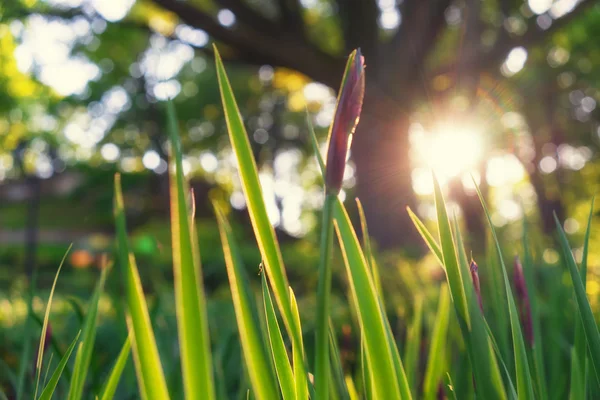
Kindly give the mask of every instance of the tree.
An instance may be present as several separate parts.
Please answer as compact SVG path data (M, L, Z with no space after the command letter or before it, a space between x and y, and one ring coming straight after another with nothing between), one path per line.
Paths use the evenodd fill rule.
M310 2L295 0L216 0L212 1L149 0L138 2L137 6L157 6L171 18L207 32L223 49L224 57L231 62L289 68L337 90L346 56L352 48L360 47L367 60L367 89L362 117L354 142L352 155L356 163L357 195L363 202L371 233L382 248L417 243L416 234L405 211L406 206L415 206L416 199L412 189L409 135L410 116L418 104L431 100L432 84L438 76L450 80L453 87L473 98L481 75L488 74L500 77L500 67L512 49L519 47L531 49L541 44L596 4L593 0L574 2L571 10L543 14L545 24L529 9L526 2L517 0L484 1L420 0L388 1L364 0L317 0ZM118 23L134 30L155 31L151 18L138 18L134 16ZM81 9L72 9L67 12L72 16L86 11ZM197 51L211 53L210 47L202 46ZM230 20L224 22L219 19L225 16Z

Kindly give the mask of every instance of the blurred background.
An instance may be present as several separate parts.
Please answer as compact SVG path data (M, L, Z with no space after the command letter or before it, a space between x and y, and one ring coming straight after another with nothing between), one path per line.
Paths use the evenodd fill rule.
M314 302L320 211L324 196L307 129L307 112L323 144L332 118L346 55L359 46L367 63L366 96L342 191L351 212L357 214L353 198L360 197L381 260L384 283L399 317L415 292L426 290L413 282L440 279L439 268L426 251L406 212L407 205L426 221L435 219L431 170L436 172L476 256L486 248L485 222L473 181L479 185L492 206L492 219L509 245L518 241L524 216L530 221L540 261L557 264L560 255L552 248L554 231L552 212L556 212L575 243L581 243L588 209L600 174L598 151L600 142L600 6L596 0L13 0L0 2L0 344L0 357L10 362L17 353L8 343L18 342L18 327L27 312L23 293L34 270L39 271L38 286L47 289L69 244L74 243L58 286L57 312L64 314L64 330L73 322L72 306L89 295L102 255L113 251L112 182L114 172L122 172L131 237L147 292L155 293L154 309L165 311L156 323L174 336L168 205L167 142L163 100L174 98L184 143L184 167L194 189L204 273L215 330L232 337L235 328L220 243L209 197L226 200L249 272L258 273L259 259L224 122L214 67L212 43L216 43L222 54L247 127L259 169L270 218L279 235L292 285L305 303ZM597 278L600 250L590 246L590 275ZM105 318L115 318L117 305L108 296L103 303ZM587 293L598 295L600 284L590 277ZM341 275L336 284L342 301L346 288ZM118 274L112 274L112 294L119 293ZM109 336L103 336L107 352L117 351ZM124 329L106 323L104 330Z

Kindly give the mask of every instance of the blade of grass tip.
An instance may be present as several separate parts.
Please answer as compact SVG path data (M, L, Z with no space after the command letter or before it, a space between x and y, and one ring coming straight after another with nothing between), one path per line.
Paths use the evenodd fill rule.
M335 333L332 323L330 319L329 329L330 349L331 366L333 378L338 395L341 400L350 400L350 398L344 375L344 371L341 363L341 359L338 345Z
M561 247L572 279L575 296L581 321L583 326L586 339L589 348L590 360L594 370L597 379L600 383L600 335L590 304L588 300L583 282L578 270L566 236L559 220L555 214L554 217L558 230Z
M384 397L388 399L400 398L399 376L396 370L386 326L375 288L355 232L352 227L345 209L338 198L335 209L335 225L350 284L352 295L358 315L360 324L363 332L369 365L376 373L372 373L373 381L373 387L376 397ZM410 397L410 390L407 395Z
M55 276L48 300L45 313L40 339L40 343L38 349L38 354L36 364L36 369L37 373L35 393L34 398L37 398L38 387L39 383L43 360L44 354L46 335L51 307L54 293L60 272L68 254L72 247L72 244L70 244L62 259L58 269Z
M252 313L251 305L252 299L250 290L241 272L242 266L239 256L239 252L226 220L215 204L215 208L221 239L236 317L240 340L252 388L257 398L266 399L277 399L278 395L271 372L261 337L258 322Z
M498 238L492 222L488 208L479 188L474 179L473 179L476 189L490 228L494 241L502 272L506 294L511 330L516 371L517 388L517 392L519 399L534 399L532 378L530 372L526 349L515 301L511 289Z
M55 390L59 380L66 365L74 349L78 342L81 332L79 331L62 358L47 384L43 390L38 400L50 400Z
M359 198L356 198L356 201L360 219L361 224L361 228L363 239L364 252L371 269L371 274L382 304L385 304L378 265L373 255L369 233L366 219L363 207L361 202Z
M530 294L530 303L534 333L533 355L532 353L534 371L536 383L537 394L539 398L544 399L548 398L545 368L544 352L542 340L540 314L536 292L534 272L534 265L529 247L528 231L527 226L527 219L523 217L523 236L524 270L527 287ZM585 338L583 335L581 338L584 351L586 351Z
M274 309L265 274L262 274L262 286L264 309L270 347L280 387L284 400L291 400L295 399L294 375L290 363Z
M95 290L86 315L83 326L81 343L84 345L77 351L75 364L69 390L68 397L69 400L78 400L82 397L85 381L91 360L95 340L97 324L98 304L101 294L102 294L108 271L108 268L103 268L101 275Z
M131 340L130 336L128 336L120 352L114 365L111 370L105 383L104 384L99 396L98 395L99 400L113 400L119 382L130 355L131 347Z
M297 303L295 295L291 287L289 288L292 311L295 321L295 326L298 330L297 334L300 339L299 343L293 343L292 347L293 353L294 374L296 393L296 399L308 399L308 377L304 368L304 348L302 340L301 325L300 317Z
M446 373L444 382L446 387L446 392L451 400L457 400L457 398L453 382L451 377L449 373Z
M587 351L585 335L581 320L577 319L575 322L574 347L572 355L571 370L570 399L587 398L587 369L586 367ZM595 198L592 198L584 240L582 259L580 269L580 273L584 290L587 285L587 259L589 248L589 240L594 207Z
M197 250L197 244L194 218L190 209L194 206L189 201L189 189L184 175L181 144L178 130L176 113L173 102L168 100L166 107L171 148L170 163L170 202L174 281L182 373L186 398L196 398L200 396L209 400L215 398L209 334L199 254Z
M391 330L382 309L368 265L357 237L343 203L337 197L334 206L334 215L336 230L350 283L350 287L362 330L364 334L366 348L370 366L377 372L374 377L374 392L391 399L396 397L410 398L410 393L397 348L391 337ZM325 170L324 163L320 154L317 150L315 154L323 174ZM313 130L310 130L311 138L314 147L318 150L317 142ZM391 378L395 384L390 387Z
M125 287L128 315L127 321L131 334L133 353L140 391L143 399L151 399L164 400L169 398L166 382L155 339L154 333L151 324L147 305L134 256L129 252L123 198L120 181L120 174L115 174L115 205L114 209L117 228L118 251L121 267L125 280Z
M407 211L409 215L415 226L427 245L442 267L442 268L446 269L443 261L443 255L440 246L436 241L433 236L428 230L424 224L414 212L407 206Z
M414 315L408 328L404 358L404 363L408 382L412 390L413 397L416 397L417 381L417 374L419 370L419 361L421 344L423 311L423 301L422 297L418 297L414 302Z
M448 335L448 330L450 310L450 301L447 286L443 285L440 289L440 294L438 308L431 336L431 342L424 380L423 391L423 398L428 399L435 399L438 391L438 386L440 381L443 377L444 368L446 364L446 342Z
M361 373L363 388L364 396L367 400L371 400L375 398L373 392L372 375L372 369L370 368L367 353L364 337L364 333L361 332Z
M221 58L218 49L214 46L217 75L230 141L236 157L243 190L245 195L250 218L267 275L271 283L274 296L281 313L284 324L292 340L297 342L301 339L295 336L296 329L292 329L294 323L288 291L289 285L278 243L274 230L269 220L263 196L256 165L245 128Z

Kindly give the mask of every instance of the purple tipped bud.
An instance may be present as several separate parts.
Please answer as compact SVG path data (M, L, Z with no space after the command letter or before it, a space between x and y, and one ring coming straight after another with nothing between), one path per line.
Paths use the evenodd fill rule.
M533 326L532 322L530 300L529 302L528 292L524 275L522 265L518 256L515 256L513 276L515 291L519 310L519 314L524 333L525 338L529 346L533 346L534 339L533 336Z
M478 266L474 260L472 260L470 266L470 271L473 284L478 301L481 312L483 313L482 297L481 296L480 282L478 272Z
M358 123L362 107L365 88L364 60L359 48L351 53L347 63L345 72L338 97L338 101L333 122L330 129L326 168L326 175L325 179L326 187L328 193L337 194L341 190L348 149L351 142L351 137Z

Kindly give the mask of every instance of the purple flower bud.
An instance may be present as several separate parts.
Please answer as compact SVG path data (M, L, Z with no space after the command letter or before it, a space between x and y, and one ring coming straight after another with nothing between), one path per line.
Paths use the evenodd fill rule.
M353 134L358 123L362 107L365 88L364 58L361 53L359 48L350 54L340 89L334 119L329 134L325 181L327 192L336 195L341 189L348 150Z
M531 313L531 309L526 282L524 276L522 265L518 256L515 257L514 266L513 277L515 290L521 323L524 331L525 338L529 346L533 346L534 339L533 336L533 327Z
M481 296L480 282L478 272L478 266L474 260L472 260L470 266L470 271L472 280L476 295L477 295L479 306L482 313L483 313L482 297Z

